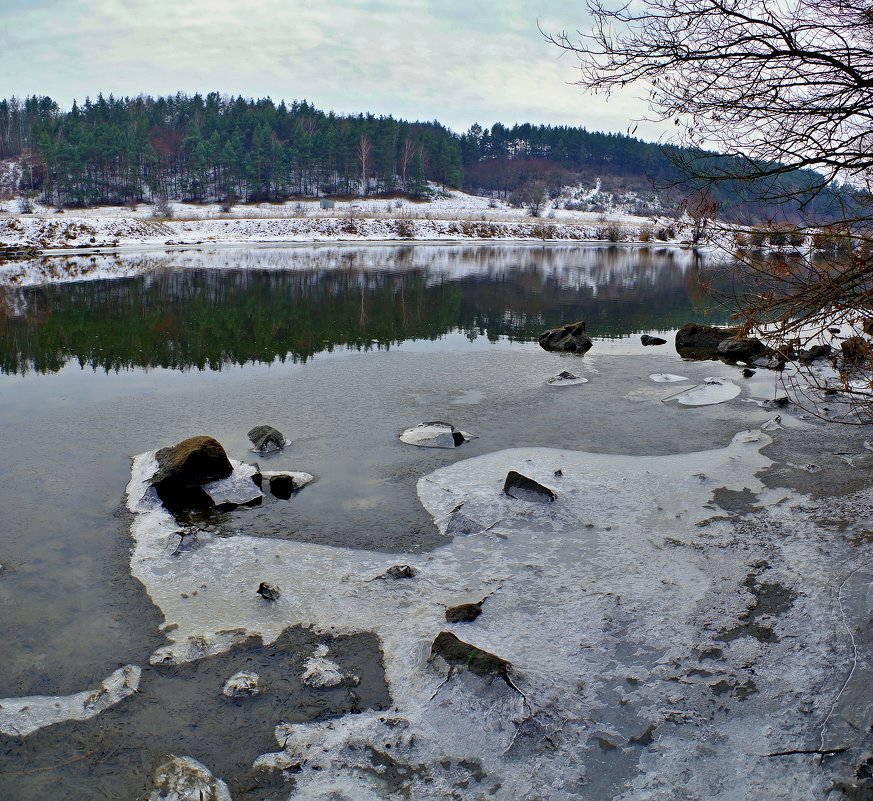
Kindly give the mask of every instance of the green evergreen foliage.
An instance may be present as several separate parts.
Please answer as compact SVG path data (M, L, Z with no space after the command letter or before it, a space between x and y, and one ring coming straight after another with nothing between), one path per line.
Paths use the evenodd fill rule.
M475 125L460 136L437 122L410 122L365 114L347 117L321 111L305 101L275 104L269 98L256 100L210 93L189 96L181 93L168 97L104 98L102 94L65 112L49 97L0 100L0 159L16 158L23 164L21 189L37 190L44 202L60 207L99 204L132 204L170 198L199 202L235 198L238 202L281 201L294 197L403 193L423 199L429 195L431 182L507 199L517 188L532 181L543 182L553 197L562 186L611 179L622 187L651 192L653 187L677 204L696 188L685 183L683 166L696 157L695 152L645 142L627 135L590 132L583 127L494 124L490 129ZM790 219L790 214L753 205L740 185L729 182L708 190L724 216ZM806 210L835 202L831 193L821 193ZM781 179L801 185L810 180L799 172ZM363 165L360 144L369 143Z

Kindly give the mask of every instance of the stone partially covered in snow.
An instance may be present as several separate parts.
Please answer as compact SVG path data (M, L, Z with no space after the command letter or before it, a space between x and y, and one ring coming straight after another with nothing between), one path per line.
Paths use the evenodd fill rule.
M260 681L259 675L254 672L240 671L229 678L225 683L222 690L222 694L226 697L234 699L239 699L250 698L262 694L264 688Z
M552 386L568 386L582 384L588 382L588 379L583 377L578 376L568 371L562 371L549 379L548 379L547 383Z
M510 471L507 475L502 491L508 496L520 500L538 503L551 503L558 497L554 491L530 478L515 471Z
M231 801L231 795L225 782L215 777L203 764L192 758L172 756L169 760L158 768L154 777L155 790L149 795L149 801Z
M399 437L402 442L420 447L425 447L451 449L459 446L472 439L474 435L458 430L451 424L439 421L422 423L403 432Z
M652 381L659 383L673 383L691 380L686 377L674 374L664 373L656 373L649 376Z
M260 425L251 429L247 435L257 451L264 453L280 450L289 444L284 435L276 429L268 425Z
M582 355L588 351L593 344L589 337L585 334L586 326L584 322L580 321L567 324L555 329L550 329L540 334L538 340L541 347L548 351L568 352Z
M326 658L329 651L328 647L322 644L318 646L313 656L309 657L304 664L305 670L301 681L308 686L315 688L328 688L337 686L345 682L357 685L360 681L359 677L353 674L343 673L336 663Z
M675 398L679 404L690 406L703 406L723 403L732 399L739 395L741 390L739 386L728 379L717 377L704 378L704 382L681 393Z
M295 493L315 479L312 475L304 472L299 472L263 471L261 474L262 481L266 479L269 487L270 493L275 497L282 500L287 500Z

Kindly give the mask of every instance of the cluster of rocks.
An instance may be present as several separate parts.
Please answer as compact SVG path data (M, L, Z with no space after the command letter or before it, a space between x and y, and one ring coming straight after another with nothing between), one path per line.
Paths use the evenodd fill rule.
M265 480L273 497L287 499L312 478L308 474L272 471L262 472L257 464L241 465L235 470L222 445L212 436L193 436L175 445L158 450L155 455L157 468L150 481L162 503L173 512L212 509L225 511L244 506L254 506L262 503ZM248 433L255 447L264 452L278 449L277 442L281 440L283 448L287 442L282 434L270 426L259 426Z
M791 343L777 350L769 347L756 337L745 336L741 328L712 326L688 322L676 334L675 342L676 350L682 358L703 359L719 359L732 364L743 362L747 365L771 369L781 369L788 360L795 360L805 364L834 355L834 349L828 344L813 345L805 349ZM852 352L854 339L860 339L866 347L866 341L859 337L853 337L842 342L843 359L848 362L847 348Z

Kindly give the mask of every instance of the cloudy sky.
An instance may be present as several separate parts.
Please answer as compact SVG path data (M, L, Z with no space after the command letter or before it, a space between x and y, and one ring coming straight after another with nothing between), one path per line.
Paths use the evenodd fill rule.
M536 22L547 31L576 30L586 25L583 0L0 0L0 96L48 94L64 106L99 93L120 95L219 92L285 100L306 99L325 110L387 114L408 119L436 119L461 132L475 122L485 125L522 121L582 125L592 130L626 131L646 111L634 92L609 100L584 94L574 85L574 61L544 41ZM656 139L659 131L641 124L638 135Z

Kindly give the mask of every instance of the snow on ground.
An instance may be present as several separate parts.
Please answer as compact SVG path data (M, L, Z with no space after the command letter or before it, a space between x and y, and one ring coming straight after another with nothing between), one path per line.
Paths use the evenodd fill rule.
M62 212L35 202L33 214L22 214L20 199L0 201L0 245L52 250L110 248L136 246L171 246L183 244L261 242L478 239L483 240L522 240L527 239L636 241L673 228L672 234L660 236L663 241L681 241L688 233L687 225L671 220L650 219L627 214L623 205L613 205L611 214L553 208L567 203L572 194L565 192L538 218L531 217L527 211L501 201L454 191L438 191L430 201L418 203L403 199L371 199L337 200L331 209L322 209L318 199L234 206L225 212L218 203L196 204L170 203L171 217L156 219L152 205L140 204L135 207L100 207ZM598 188L583 194L588 198L598 196Z

